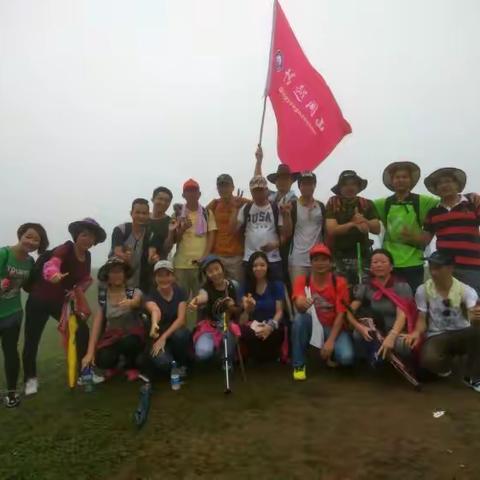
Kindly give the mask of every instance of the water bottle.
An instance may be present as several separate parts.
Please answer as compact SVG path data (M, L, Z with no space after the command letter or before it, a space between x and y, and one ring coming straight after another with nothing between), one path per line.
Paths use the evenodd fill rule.
M172 390L179 390L181 387L181 383L180 370L177 366L176 362L172 360L171 366L170 381Z
M83 370L82 375L82 380L84 387L84 392L89 393L93 392L94 388L93 377L93 372L91 367L88 367Z

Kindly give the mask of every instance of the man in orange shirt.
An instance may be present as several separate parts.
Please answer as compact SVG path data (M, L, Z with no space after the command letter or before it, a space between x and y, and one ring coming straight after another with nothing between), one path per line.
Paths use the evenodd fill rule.
M214 215L217 227L215 242L213 246L212 253L218 256L221 260L224 267L227 278L235 280L242 284L244 275L242 263L244 250L243 239L240 233L234 233L231 228L230 220L233 211L249 202L239 194L236 198L233 194L234 190L234 183L232 177L227 174L221 174L217 179L217 190L220 198L211 201L207 208Z
M312 340L312 331L319 328L323 330L323 334L325 341L320 350L321 357L328 362L333 357L335 362L343 366L351 366L354 361L354 353L352 339L344 327L345 304L349 304L349 292L345 278L332 274L333 265L331 252L325 244L316 244L310 251L310 255L312 270L311 275L298 276L295 280L293 287L293 301L298 312L292 325L292 361L294 369L293 376L294 380L306 380L305 358L308 347ZM321 325L314 324L315 321Z

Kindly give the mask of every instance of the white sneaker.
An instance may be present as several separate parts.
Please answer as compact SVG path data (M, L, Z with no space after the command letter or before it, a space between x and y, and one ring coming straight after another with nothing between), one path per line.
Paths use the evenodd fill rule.
M28 379L25 384L25 395L27 396L35 394L38 392L39 383L37 378L33 377Z
M92 372L92 381L94 385L99 384L104 382L105 381L105 377L101 375L98 375L94 372ZM80 386L84 386L85 384L85 382L83 376L79 376L77 380L77 385Z

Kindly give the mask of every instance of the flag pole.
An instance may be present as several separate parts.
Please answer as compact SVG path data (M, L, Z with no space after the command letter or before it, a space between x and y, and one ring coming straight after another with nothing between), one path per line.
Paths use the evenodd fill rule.
M263 109L261 121L260 132L259 137L258 146L261 146L262 142L263 135L264 125L266 110L267 99L267 95L265 95L264 98L263 105Z
M276 12L277 0L274 0L273 5L272 25L271 34L271 40L269 56L269 64L265 89L264 93L263 106L260 129L258 146L261 146L262 143L264 126L266 110L267 99L270 82L272 63L272 52L274 40L275 28Z

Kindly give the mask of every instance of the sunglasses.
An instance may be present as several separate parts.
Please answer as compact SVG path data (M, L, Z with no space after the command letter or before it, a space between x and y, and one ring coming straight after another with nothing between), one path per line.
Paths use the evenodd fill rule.
M450 310L451 304L450 299L444 299L443 298L442 303L445 308L442 312L442 315L445 316L450 316L451 314L451 308Z

